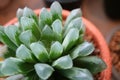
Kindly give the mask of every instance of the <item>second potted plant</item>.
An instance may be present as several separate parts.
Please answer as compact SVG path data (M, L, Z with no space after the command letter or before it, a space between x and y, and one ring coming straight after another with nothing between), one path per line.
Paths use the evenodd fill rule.
M113 77L115 80L119 80L120 78L119 79L120 73L120 27L119 26L114 28L113 29L109 35L107 39L110 50L112 57L112 61L113 65L112 72Z

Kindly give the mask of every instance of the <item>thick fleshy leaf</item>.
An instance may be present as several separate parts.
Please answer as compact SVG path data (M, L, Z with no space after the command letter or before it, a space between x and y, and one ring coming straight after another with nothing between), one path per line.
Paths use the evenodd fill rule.
M1 70L1 66L3 62L4 61L0 61L0 68Z
M4 32L0 31L0 40L2 43L7 45L7 47L8 47L14 51L16 51L17 47L8 37Z
M83 26L84 28L83 24L82 19L83 18L79 17L77 18L76 18L71 21L66 29L65 33L64 31L64 36L66 36L66 35L69 31L71 28L76 28L80 31L82 28Z
M18 14L16 14L18 19L20 20L20 19L23 15L23 9L19 8L18 7L17 13Z
M36 43L32 43L30 46L31 49L33 53L38 60L42 62L47 62L49 58L48 57L48 53L45 47L41 44L37 42Z
M85 42L79 45L74 49L70 55L71 55L72 59L74 59L80 56L86 56L91 54L94 50L95 49L93 44L88 42Z
M6 52L2 52L3 54L3 56L5 59L11 57L15 57L16 56L15 52L16 54L16 50L14 51L11 49L5 46L7 50L4 51Z
M20 19L21 26L23 31L28 30L32 30L33 35L39 40L40 38L40 32L41 32L39 28L38 27L38 26L32 18L25 17L21 17L21 21Z
M34 71L36 70L34 70L30 72L21 80L41 80L38 76L36 72Z
M58 69L68 69L72 68L73 64L71 57L68 55L66 56L64 56L59 58L53 62L52 66Z
M4 80L21 80L25 77L24 76L20 74L18 75L14 75L7 78Z
M39 27L41 31L42 31L46 24L44 23L39 19Z
M83 57L77 58L75 62L76 63L76 67L77 66L88 69L92 74L98 74L96 73L100 72L106 68L106 65L104 61L98 57L96 56L86 56L88 57Z
M20 45L16 51L16 57L17 57L25 61L30 63L34 63L36 61L34 56L32 52L24 45L22 43L21 47Z
M6 59L3 63L1 67L1 71L5 76L9 76L19 74L21 74L24 73L22 74L27 73L32 70L33 70L33 68L32 64L25 63L25 62L20 59L9 57L11 58Z
M53 31L60 35L62 34L62 22L61 21L57 19L58 20L56 20L53 22L52 27Z
M1 70L1 67L3 62L0 61L0 77L3 77L4 76Z
M42 23L46 24L50 26L52 23L52 14L49 12L48 12L46 8L42 8L40 14L39 18L42 22Z
M82 15L81 9L75 9L71 11L71 12L67 18L65 24L64 29L66 29L71 21L76 18L79 17L83 16Z
M6 27L0 25L0 31L3 32L4 32L4 28Z
M56 42L52 44L50 51L50 59L55 59L61 56L63 51L63 46L62 48L61 42L60 44L57 40Z
M36 23L38 23L38 19L37 16L33 11L33 10L27 7L25 7L23 11L23 16L28 17L34 19Z
M42 40L53 41L60 41L61 42L62 41L62 37L61 34L58 34L51 29L47 24L43 29L41 33L41 38Z
M52 13L53 20L59 19L62 20L62 6L58 3L60 2L55 1L51 6L50 9L51 14Z
M19 37L18 27L13 25L7 27L5 27L4 30L5 33L9 38L12 42L18 46L20 46L18 45L22 42L20 42L19 39L18 35Z
M91 73L86 69L79 68L73 67L73 68L65 70L62 70L60 71L62 75L70 79L71 80L94 80Z
M64 51L68 51L73 45L74 47L74 45L78 39L79 37L79 30L75 28L74 28L70 29L70 30L65 37L65 38L62 44L64 48Z
M41 39L48 40L53 40L54 38L54 34L51 28L47 25L46 25L43 29L41 33Z
M0 71L0 77L4 77L3 73Z
M43 80L47 80L52 74L54 70L50 65L41 63L37 63L39 64L35 64L34 68L35 66L35 70L38 76Z
M79 35L79 38L77 42L78 44L82 44L84 41L84 34L80 34L82 35Z
M82 27L80 31L80 35L81 34L85 35L86 28L84 22L82 21L81 25Z
M33 35L31 30L25 30L27 31L23 31L20 35L19 38L22 43L23 43L28 47L29 47L31 43L37 41L34 35Z

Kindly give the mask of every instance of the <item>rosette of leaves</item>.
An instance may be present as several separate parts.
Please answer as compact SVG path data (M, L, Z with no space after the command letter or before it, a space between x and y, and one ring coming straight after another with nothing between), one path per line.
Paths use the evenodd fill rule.
M23 9L18 9L17 14L18 20L18 24L20 25L11 25L7 27L0 27L0 41L8 47L8 50L6 54L8 55L6 59L4 61L0 62L0 77L5 77L7 76L6 80L93 80L93 75L94 75L100 72L106 68L106 65L103 60L96 56L90 56L94 50L95 49L93 44L89 42L85 41L83 37L85 33L85 27L82 20L81 15L81 11L80 9L76 9L72 11L65 21L64 25L63 23L62 16L62 9L61 5L57 2L54 2L51 6L49 12L46 8L42 8L40 12L39 17L30 9L26 7Z

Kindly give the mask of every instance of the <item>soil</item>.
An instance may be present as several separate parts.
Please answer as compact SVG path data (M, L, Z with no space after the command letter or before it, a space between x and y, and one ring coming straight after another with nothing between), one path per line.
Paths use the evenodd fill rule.
M118 72L120 73L120 30L116 32L115 32L109 44L109 46L111 53L112 57L112 61L113 65Z

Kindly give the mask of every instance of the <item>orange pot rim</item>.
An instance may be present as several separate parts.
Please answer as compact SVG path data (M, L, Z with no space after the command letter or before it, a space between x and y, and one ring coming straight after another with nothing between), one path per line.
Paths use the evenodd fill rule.
M101 52L100 55L103 60L104 60L107 65L107 68L103 71L102 71L100 75L100 79L98 80L111 80L111 67L112 69L111 59L110 52L106 42L101 33L96 27L95 25L90 22L90 21L83 17L82 18L84 23L86 27L86 28L93 37L95 40ZM5 26L7 26L13 24L17 22L17 18L15 18L9 21L9 22L4 25ZM66 10L63 10L62 13L63 18L66 18L69 14L70 12ZM36 14L39 14L40 10L41 9L38 9L34 11Z

